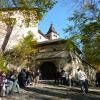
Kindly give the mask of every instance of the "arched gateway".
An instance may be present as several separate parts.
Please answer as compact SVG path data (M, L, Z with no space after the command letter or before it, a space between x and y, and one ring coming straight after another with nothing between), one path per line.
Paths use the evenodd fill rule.
M55 76L57 69L54 63L49 61L44 62L39 68L41 73L41 78L44 80L52 80L56 77Z

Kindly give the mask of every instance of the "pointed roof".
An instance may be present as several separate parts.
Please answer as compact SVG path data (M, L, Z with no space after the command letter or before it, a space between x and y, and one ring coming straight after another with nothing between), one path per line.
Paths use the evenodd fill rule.
M41 30L37 30L39 31L37 32L45 38L48 39L45 35L46 34L43 34Z
M52 32L56 33L57 35L57 33L54 27L53 28L53 24L52 23L47 33L48 34L50 34Z

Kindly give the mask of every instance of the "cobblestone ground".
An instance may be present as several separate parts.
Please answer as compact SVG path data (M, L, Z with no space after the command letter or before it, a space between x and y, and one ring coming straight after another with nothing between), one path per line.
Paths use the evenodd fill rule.
M80 89L75 87L71 87L71 88L69 87L61 86L45 85L40 84L38 87L28 87L24 90L25 89L21 89L21 93L20 94L16 93L14 93L5 97L0 97L0 100L100 100L100 89L96 88L98 89L91 88L93 89L89 89L89 93L84 95L85 94L81 94L80 91Z

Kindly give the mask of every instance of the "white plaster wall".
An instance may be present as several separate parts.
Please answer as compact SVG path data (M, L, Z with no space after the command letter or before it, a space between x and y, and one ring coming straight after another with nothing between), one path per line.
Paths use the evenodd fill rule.
M58 35L53 32L51 32L50 40L51 38L52 40L55 39L59 39L60 38L59 35Z
M46 41L47 39L45 37L38 33L38 23L36 24L37 23L33 24L35 23L29 23L32 24L28 27L27 28L24 22L23 24L24 17L18 12L14 12L14 15L10 17L16 18L16 23L13 28L9 41L6 48L9 49L13 48L17 43L18 45L18 43L23 37L27 36L29 31L31 31L33 33L34 37L37 41L38 42ZM0 48L2 44L4 39L5 35L1 35L3 36L0 36ZM6 32L6 28L4 24L3 27L5 27L5 34ZM0 28L1 30L1 26ZM1 31L3 31L2 29Z

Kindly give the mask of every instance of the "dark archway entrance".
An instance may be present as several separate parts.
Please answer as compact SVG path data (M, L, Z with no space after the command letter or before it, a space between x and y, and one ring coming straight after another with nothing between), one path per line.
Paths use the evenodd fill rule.
M40 67L41 75L41 79L46 80L51 80L55 79L55 77L57 69L54 63L50 62L47 62L43 63Z

